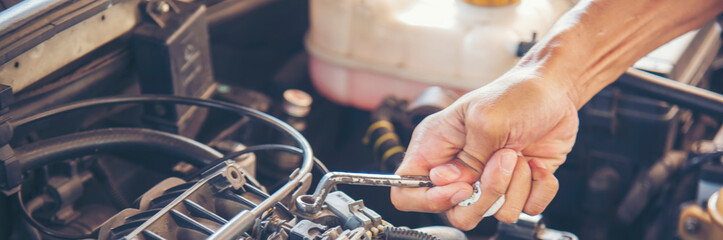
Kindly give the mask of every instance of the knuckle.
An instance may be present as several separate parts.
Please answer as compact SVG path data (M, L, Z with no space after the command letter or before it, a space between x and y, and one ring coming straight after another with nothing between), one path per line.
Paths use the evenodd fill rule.
M466 124L471 130L491 133L498 132L502 130L499 126L500 126L501 122L497 116L498 115L494 110L494 108L490 108L488 104L474 104L469 108L466 120ZM480 121L480 119L485 119L484 121Z
M488 102L484 101L473 101L468 103L467 108L467 113L472 116L474 117L481 116L489 114L489 113L492 108L490 108L490 104Z
M425 124L425 125L433 123L441 114L441 112L436 112L427 116L423 119L422 120L419 124L420 125Z

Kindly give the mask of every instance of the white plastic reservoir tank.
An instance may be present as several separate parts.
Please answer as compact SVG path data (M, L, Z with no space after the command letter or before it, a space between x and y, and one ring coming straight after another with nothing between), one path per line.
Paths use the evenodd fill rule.
M385 96L393 95L410 99L429 86L440 86L460 92L465 92L487 84L511 68L519 59L517 53L520 42L531 42L535 33L538 39L546 33L556 20L577 1L570 0L310 0L311 26L306 38L306 47L311 56L310 67L313 83L320 93L335 102L364 109L374 109Z

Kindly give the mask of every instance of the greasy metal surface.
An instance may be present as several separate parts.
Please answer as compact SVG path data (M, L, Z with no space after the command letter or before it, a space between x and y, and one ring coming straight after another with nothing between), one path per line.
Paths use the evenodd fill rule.
M159 221L162 217L170 212L178 205L182 204L184 200L194 193L209 182L215 180L217 176L221 176L226 169L224 168L208 176L201 179L195 184L187 190L185 191L170 203L156 213L133 231L125 236L124 239L135 239L144 234L142 233L146 230L157 221ZM225 162L224 164L230 164L227 166L233 166L233 163L229 162Z
M297 207L303 212L311 214L318 212L331 189L338 184L361 185L370 186L393 187L433 187L434 185L427 176L403 176L388 174L375 174L361 173L339 172L329 172L322 178L313 195L305 195L299 196L296 200Z
M247 230L252 226L256 219L261 217L262 214L279 203L285 197L292 193L297 189L305 175L311 172L314 162L313 151L309 143L299 132L289 125L270 116L263 112L235 104L213 100L203 100L183 97L164 95L143 95L139 96L134 96L99 98L76 102L61 106L30 116L25 116L11 123L16 127L37 121L44 118L69 111L95 106L124 103L135 103L152 101L162 103L184 104L214 108L221 110L245 115L261 121L286 134L293 139L302 151L304 160L296 175L279 189L251 210L246 210L241 212L235 216L226 224L217 230L209 239L237 239Z
M57 16L56 20L47 19L48 23L42 26L31 34L15 38L10 37L16 32L9 33L0 38L0 68L0 73L3 77L2 84L12 86L14 90L18 91L29 86L38 80L52 73L105 44L133 29L139 19L137 10L138 0L129 0L127 1L119 1L112 5L104 1L98 1L81 7L72 14L67 14L63 16ZM80 5L83 1L62 1ZM65 21L72 18L74 21ZM25 27L19 29L25 31Z

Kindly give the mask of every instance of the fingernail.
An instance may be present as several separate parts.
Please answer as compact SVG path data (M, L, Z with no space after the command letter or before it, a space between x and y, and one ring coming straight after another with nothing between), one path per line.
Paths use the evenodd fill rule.
M471 192L467 190L460 190L453 195L451 199L451 202L456 205L472 196L472 192Z
M500 168L504 173L508 174L512 174L517 162L517 156L516 152L507 150L503 150L499 157L501 158L500 161Z
M435 175L435 177L440 178L446 181L447 182L452 182L458 179L461 174L461 170L455 165L450 163L442 165L441 165L434 168L430 171L430 175Z

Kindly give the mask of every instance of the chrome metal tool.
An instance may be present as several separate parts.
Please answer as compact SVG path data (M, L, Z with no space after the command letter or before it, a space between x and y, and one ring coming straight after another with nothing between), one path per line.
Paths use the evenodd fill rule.
M311 214L319 211L329 192L338 184L359 185L389 187L435 187L428 176L404 176L389 174L349 173L351 172L329 172L323 177L312 195L301 195L296 200L297 207L303 212Z
M435 186L431 181L428 176L404 176L389 174L376 174L362 173L340 172L329 172L323 177L312 195L301 195L296 200L296 205L300 211L309 214L313 214L321 210L323 204L327 196L336 185L340 184L391 187L433 187ZM477 201L481 195L479 181L473 185L474 189L474 194L468 199L459 204L459 206L469 206ZM484 217L493 216L501 207L505 201L505 196L503 195L485 212Z

